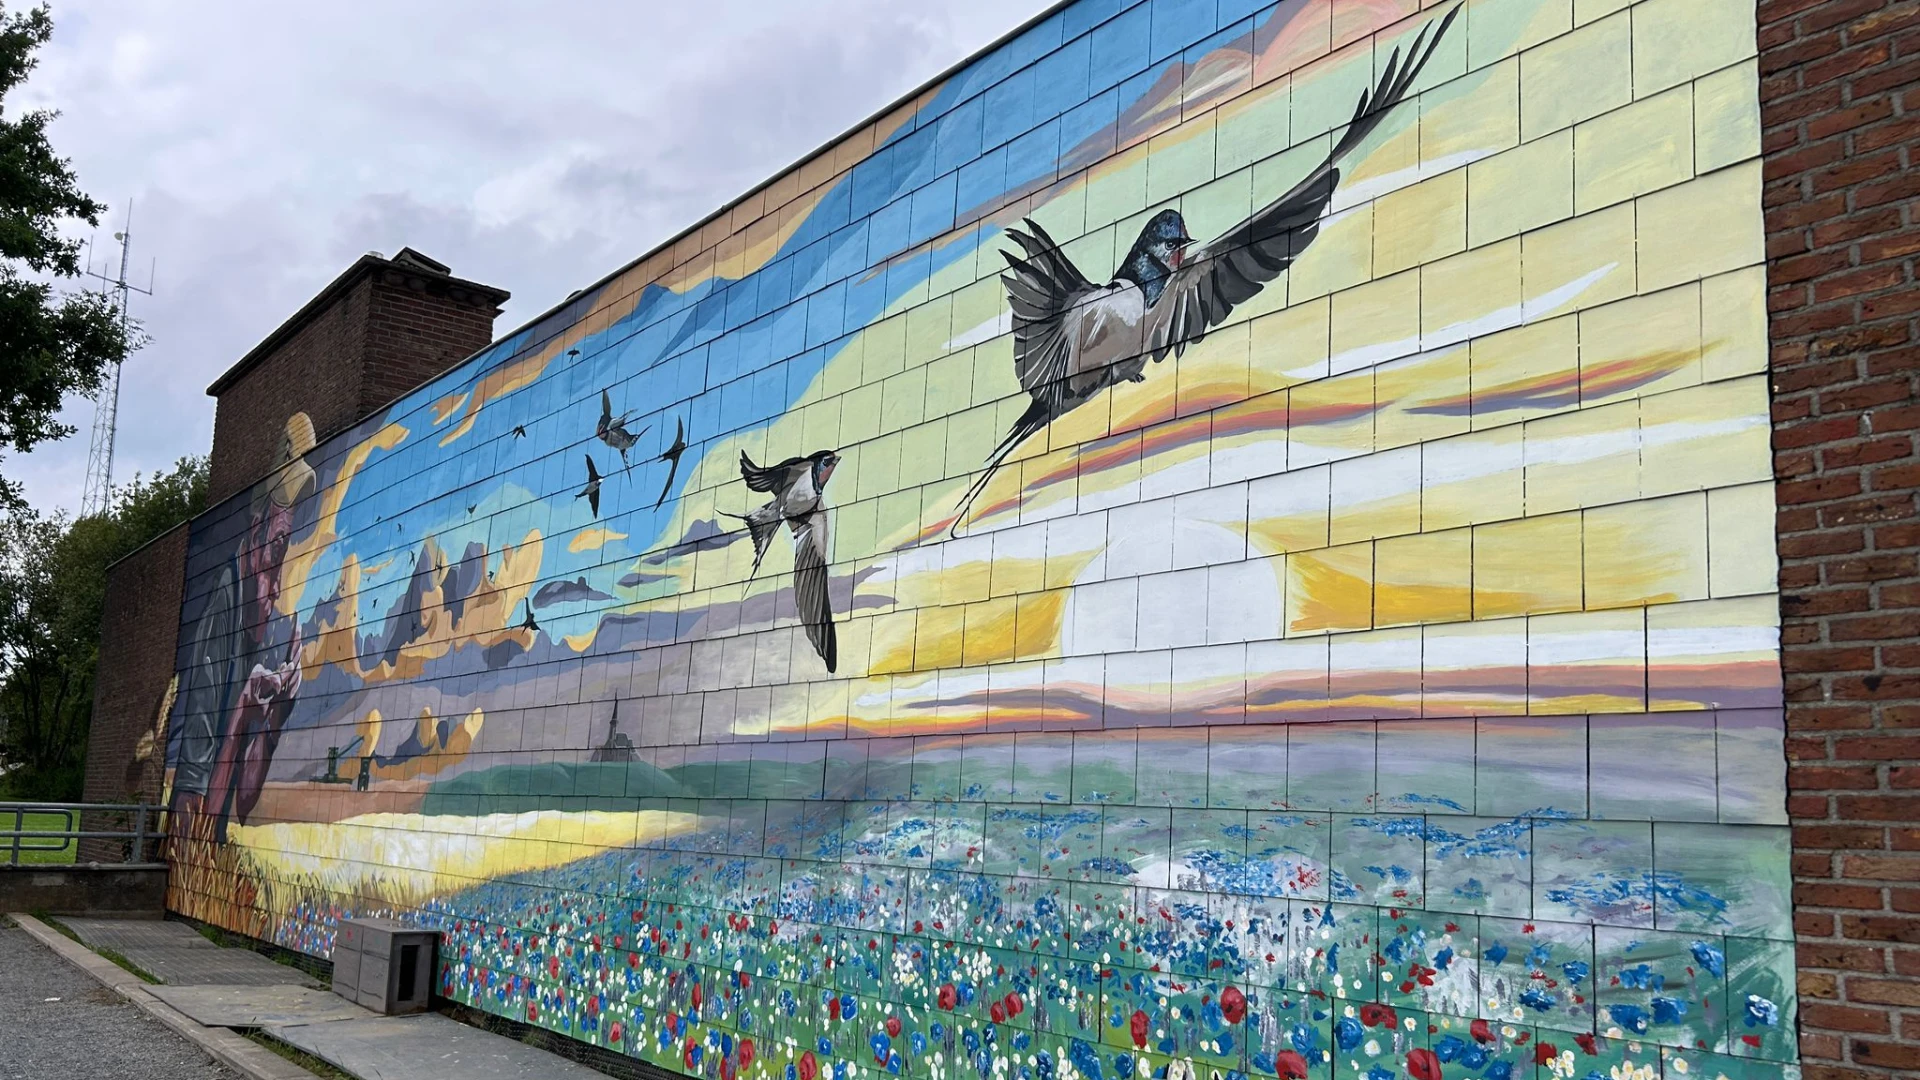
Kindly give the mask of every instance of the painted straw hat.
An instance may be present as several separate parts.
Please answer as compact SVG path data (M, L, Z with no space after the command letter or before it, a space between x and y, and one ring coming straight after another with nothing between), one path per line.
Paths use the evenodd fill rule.
M256 509L265 499L280 507L292 507L300 497L310 493L317 485L317 473L303 458L316 447L317 442L312 422L305 412L296 412L289 416L273 459L273 472L260 483L265 490L255 495Z

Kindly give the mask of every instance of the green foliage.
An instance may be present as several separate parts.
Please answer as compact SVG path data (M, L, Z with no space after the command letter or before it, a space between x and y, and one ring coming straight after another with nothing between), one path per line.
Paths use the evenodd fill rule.
M0 443L24 453L39 443L72 435L73 427L57 422L57 412L66 396L96 394L110 365L123 359L133 344L112 300L95 292L57 292L50 280L80 276L80 240L60 234L61 224L78 220L94 227L105 207L80 191L68 160L56 155L46 135L56 112L34 109L9 118L0 110ZM50 39L53 25L46 6L9 14L0 7L0 104L37 66L36 51ZM18 506L18 487L0 477L0 498Z
M0 517L0 756L16 769L0 778L0 788L22 798L77 799L81 793L108 566L203 508L206 499L207 459L183 458L172 469L118 488L110 511L72 521L17 506Z

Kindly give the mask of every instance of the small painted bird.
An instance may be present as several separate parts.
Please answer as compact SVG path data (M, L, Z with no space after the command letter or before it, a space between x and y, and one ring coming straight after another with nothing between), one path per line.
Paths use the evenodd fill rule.
M533 609L530 599L526 603L526 612L525 617L520 625L521 629L537 632L540 628L533 614Z
M1001 277L1012 311L1015 375L1033 400L987 459L983 473L964 493L948 532L956 536L972 504L1010 453L1027 439L1109 387L1122 382L1144 382L1146 362L1180 354L1286 270L1314 240L1343 174L1339 161L1358 146L1402 99L1461 10L1457 4L1428 36L1431 23L1419 32L1405 58L1396 47L1372 92L1362 92L1350 122L1325 159L1285 193L1215 239L1197 247L1179 210L1165 209L1149 219L1110 282L1103 286L1090 282L1039 224L1025 219L1025 229L1006 230L1024 255L1002 251L1010 270Z
M627 452L638 440L639 436L649 429L645 426L637 433L629 432L626 427L629 417L625 415L615 417L612 412L609 392L602 390L602 409L596 428L596 437L608 446L619 452L625 469L630 469L631 465L627 458Z
M836 451L822 450L804 457L792 457L770 467L759 467L742 451L740 459L741 476L751 490L772 495L767 503L745 515L728 515L746 521L756 554L752 572L756 573L775 533L783 521L792 532L795 564L794 593L796 607L807 636L831 673L837 665L837 642L828 588L829 533L824 490L840 460Z
M524 424L516 424L512 430L512 436L516 438L523 438L527 436L527 432Z
M662 505L664 500L671 491L681 457L688 448L688 444L685 439L684 421L676 418L677 429L675 440L665 451L653 460L670 463L670 473L655 504L655 509Z
M593 516L597 518L598 514L600 492L602 485L602 477L598 472L590 455L585 455L588 478L586 484L576 495L576 499L583 497L588 499Z

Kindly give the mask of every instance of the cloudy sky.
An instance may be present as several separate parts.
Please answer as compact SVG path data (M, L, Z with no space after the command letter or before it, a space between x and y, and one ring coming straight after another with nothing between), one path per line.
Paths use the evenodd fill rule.
M154 470L210 445L213 409L204 387L358 255L410 245L450 265L456 274L509 289L515 295L495 328L502 334L685 227L1037 12L1048 0L722 0L528 4L483 0L339 0L323 5L263 4L253 0L54 0L56 34L31 82L5 106L59 108L53 143L73 161L84 190L116 208L100 230L103 251L132 199L135 279L157 258L156 296L135 298L134 311L153 339L124 369L115 480ZM76 400L65 413L80 434L0 464L42 508L78 508L93 404Z

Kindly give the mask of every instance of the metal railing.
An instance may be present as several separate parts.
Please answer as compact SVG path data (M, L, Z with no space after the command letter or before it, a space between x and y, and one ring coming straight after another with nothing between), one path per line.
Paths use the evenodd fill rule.
M78 853L78 841L85 839L123 840L124 863L145 864L149 850L158 855L157 842L164 837L164 808L149 804L113 804L0 802L0 866L20 866L22 853L63 853L71 844ZM80 829L82 815L114 814L132 822L131 830ZM60 818L64 828L52 829L36 824L29 826L28 816Z

